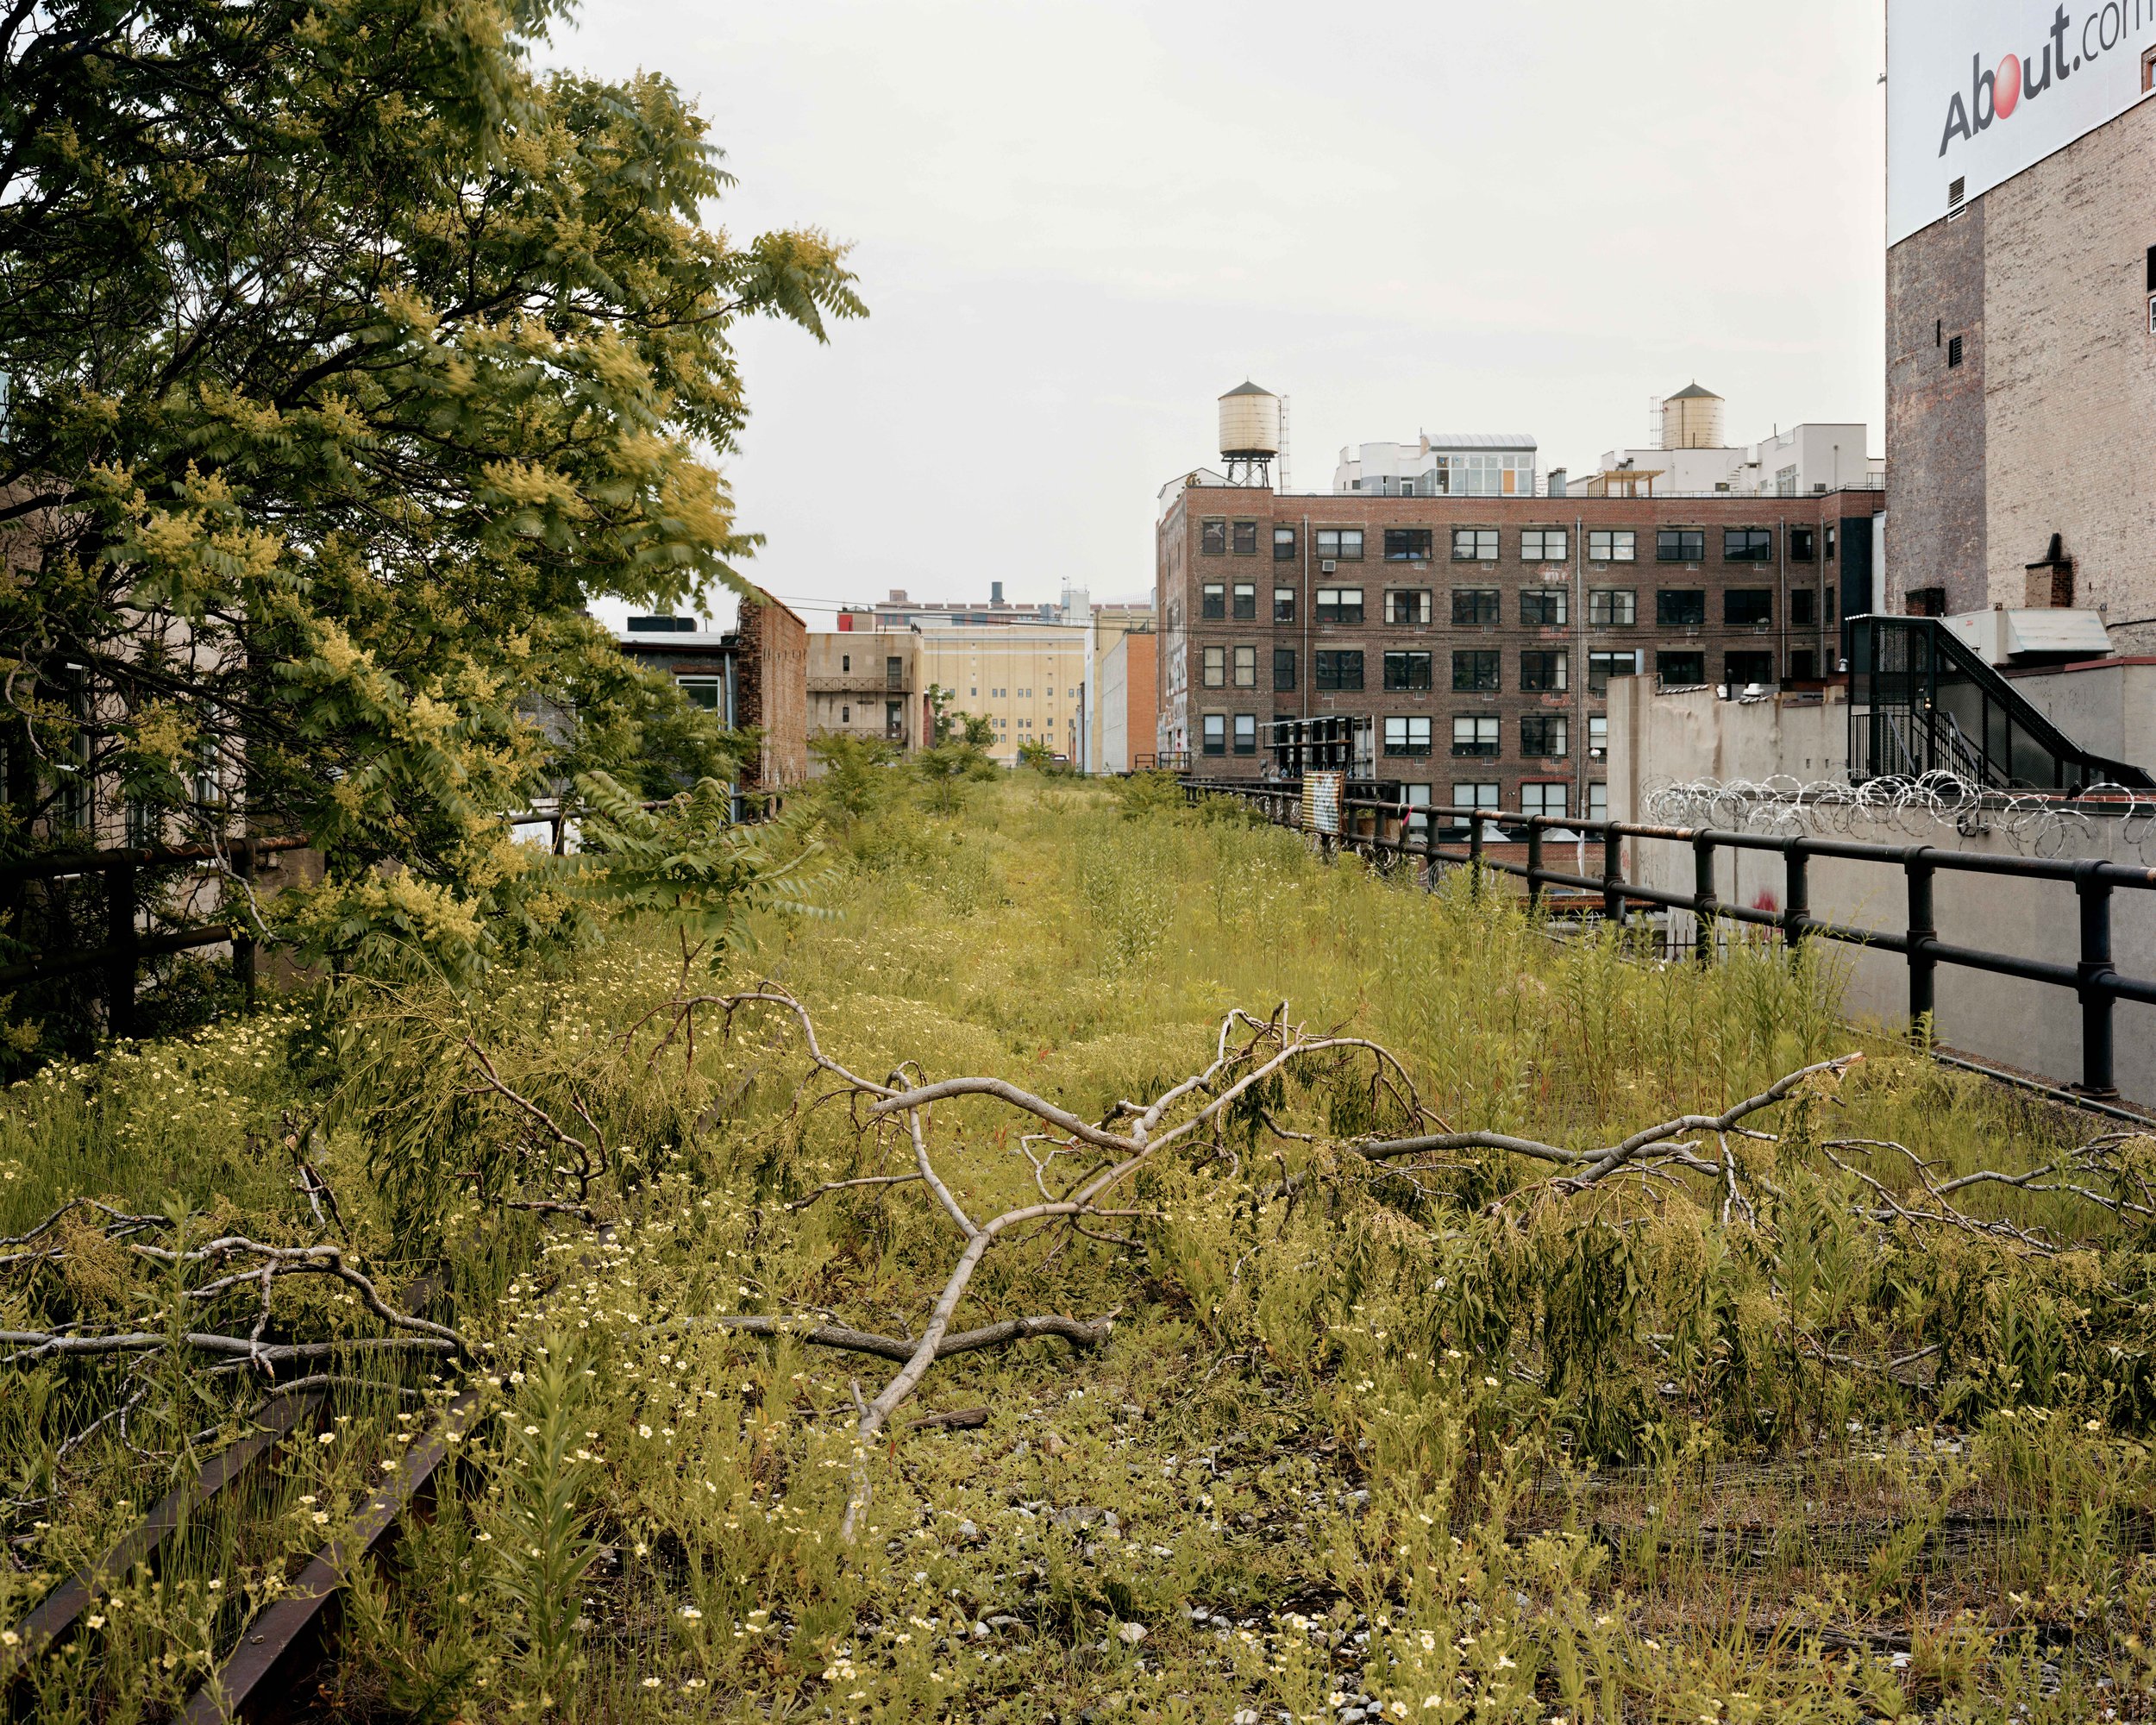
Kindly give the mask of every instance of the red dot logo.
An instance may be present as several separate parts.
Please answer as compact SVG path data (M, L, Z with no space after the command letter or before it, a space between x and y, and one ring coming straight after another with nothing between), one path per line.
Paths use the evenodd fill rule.
M2000 120L2009 117L2016 109L2022 91L2022 67L2017 56L2009 53L2000 64L1996 72L1994 101L1994 112Z

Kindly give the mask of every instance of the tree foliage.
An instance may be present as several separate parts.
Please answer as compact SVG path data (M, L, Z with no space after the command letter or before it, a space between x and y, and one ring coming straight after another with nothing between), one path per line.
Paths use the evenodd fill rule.
M585 606L600 594L655 605L692 602L754 549L715 462L734 448L748 412L730 340L741 318L774 316L824 340L830 320L862 315L841 247L814 230L734 241L703 217L730 183L699 116L661 76L613 83L533 67L550 0L274 0L241 9L194 0L56 0L0 14L0 355L10 387L0 441L0 695L8 794L0 849L20 850L66 820L73 785L126 796L173 837L226 829L236 805L254 831L304 830L329 860L314 927L349 943L389 912L487 944L540 930L564 903L541 852L514 844L502 816L580 773L619 769L647 793L724 770L725 739L660 680L628 668Z

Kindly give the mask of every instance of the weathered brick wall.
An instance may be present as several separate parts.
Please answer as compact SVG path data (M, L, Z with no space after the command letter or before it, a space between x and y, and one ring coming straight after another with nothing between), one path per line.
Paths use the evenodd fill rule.
M1985 259L1989 354L1985 365L1990 601L2020 604L2027 564L2042 556L2054 531L2076 562L2074 603L2082 607L2108 605L2109 619L2121 623L2156 616L2156 338L2149 331L2147 254L2156 240L2156 104L2144 104L1986 195Z
M757 762L743 772L744 789L779 788L804 783L807 776L808 647L806 624L778 601L761 593L742 602L738 628L737 684L740 724L761 729L763 743Z
M1981 609L1990 602L1987 573L1985 376L1990 360L1985 311L1984 254L1988 199L1980 199L1958 219L1936 223L1889 250L1888 260L1887 403L1888 508L1885 582L1874 594L1877 610L1900 614L1905 594L1915 588L1945 587L1948 612ZM1958 336L1963 342L1963 364L1950 367L1948 343Z

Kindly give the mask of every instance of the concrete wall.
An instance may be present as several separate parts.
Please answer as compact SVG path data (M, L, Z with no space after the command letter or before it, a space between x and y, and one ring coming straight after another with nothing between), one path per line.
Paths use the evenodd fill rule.
M2009 674L2014 688L2076 743L2096 754L2147 768L2156 768L2156 658L2114 658L2043 671Z
M1131 637L1119 636L1103 656L1098 683L1101 722L1100 771L1120 774L1131 770L1131 743L1129 705L1129 671ZM1142 644L1149 649L1152 643L1141 638Z
M1900 614L1904 595L1912 589L1944 586L1948 612L1984 608L1990 604L1986 559L1984 373L1987 361L1984 255L1988 200L1980 199L1957 219L1936 223L1888 253L1886 590L1875 593L1876 608ZM1950 368L1946 341L1963 338L1964 363Z
M1652 678L1614 679L1610 686L1608 777L1612 819L1638 821L1647 794L1670 785L1706 780L1762 781L1779 775L1803 781L1847 778L1849 731L1846 690L1835 687L1812 693L1786 693L1756 701L1725 702L1708 688L1657 694Z

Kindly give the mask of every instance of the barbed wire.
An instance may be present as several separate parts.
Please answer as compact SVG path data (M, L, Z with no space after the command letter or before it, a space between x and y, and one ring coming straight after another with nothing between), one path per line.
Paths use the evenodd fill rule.
M2108 835L2146 862L2156 834L2156 794L2108 782L2091 787L2078 798L1989 790L1954 774L1934 771L1916 778L1887 776L1857 784L1831 780L1803 781L1786 774L1761 780L1701 780L1670 783L1645 794L1639 813L1650 824L1751 831L1783 837L1828 833L1874 838L1882 826L1919 842L1932 842L1943 825L1966 838L1995 834L2019 854L2047 858L2089 855Z

